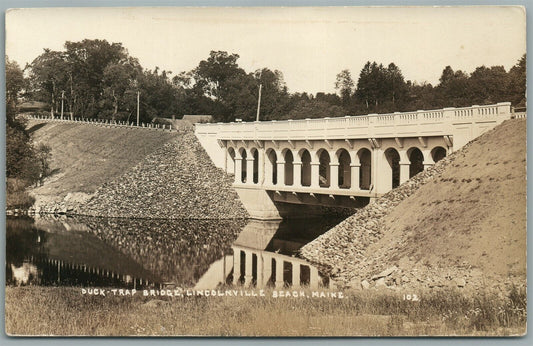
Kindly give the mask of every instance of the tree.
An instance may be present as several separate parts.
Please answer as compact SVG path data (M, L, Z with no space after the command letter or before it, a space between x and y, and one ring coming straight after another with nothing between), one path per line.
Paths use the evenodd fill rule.
M6 55L5 62L6 84L6 118L8 125L15 127L20 125L16 120L16 116L18 100L20 94L27 84L23 72L17 63L13 61L10 61Z
M130 58L124 63L111 63L103 70L103 85L104 85L102 102L104 103L101 107L103 110L100 117L106 118L110 118L114 120L125 120L132 114L131 110L136 109L136 99L131 95L135 95L138 90L137 81L142 74L142 69L136 59Z
M33 60L29 67L29 75L33 98L37 100L45 102L50 105L50 113L52 117L56 112L61 99L61 92L66 89L69 78L70 67L68 65L62 52L53 51L45 48L43 53Z
M306 100L304 99L299 101L293 109L286 115L280 119L299 119L312 118L335 117L345 116L345 110L339 106L331 105L327 102L321 101L315 99L311 100Z
M510 70L508 74L509 85L508 86L509 96L509 100L514 106L521 107L526 107L526 53L521 58Z
M344 105L346 105L349 101L354 92L354 82L352 78L349 70L345 69L338 73L336 77L335 88L338 91Z
M8 179L8 191L15 192L18 190L22 190L28 185L35 182L48 173L48 163L50 159L50 151L43 146L39 146L37 149L33 146L31 138L26 129L25 122L17 117L17 105L20 94L27 84L22 71L17 63L13 62L6 56L6 176Z
M386 79L385 77L386 84L385 89L388 100L392 102L392 109L395 110L395 105L398 101L400 102L404 101L406 92L407 90L405 81L400 69L393 63L390 63L385 71Z
M357 99L366 106L365 111L382 112L389 112L402 110L407 98L407 87L400 69L394 63L390 63L387 68L380 64L368 61L361 71L358 81L356 95Z
M67 71L69 75L72 106L72 111L85 117L96 117L102 109L98 106L102 106L101 99L104 86L104 71L109 64L128 63L128 56L127 52L121 43L110 43L105 40L93 40L85 39L80 42L75 42L67 41L65 44L65 59L68 65Z
M493 104L499 102L503 102L509 100L509 89L508 91L509 82L508 75L503 66L493 66L489 68L482 66L475 69L470 76L468 86L469 98L470 104Z
M469 75L460 70L454 71L450 66L446 66L439 80L440 82L436 89L437 97L437 107L461 107L470 105L471 101L470 100L468 88L469 84Z

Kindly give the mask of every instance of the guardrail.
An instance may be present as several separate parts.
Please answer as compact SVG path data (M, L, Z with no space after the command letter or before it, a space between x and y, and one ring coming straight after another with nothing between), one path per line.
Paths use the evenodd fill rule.
M53 118L44 116L34 115L25 115L28 119L41 120L49 122L76 123L80 123L98 126L109 127L119 127L141 129L146 129L166 131L177 131L178 129L174 128L170 125L146 123L142 123L138 126L132 122L131 123L124 121L116 121L100 119L84 118L63 119L56 117Z
M313 139L358 138L364 138L407 134L419 136L428 135L449 135L449 126L455 123L468 122L480 120L511 118L511 102L504 102L493 105L475 106L459 108L447 108L435 110L422 110L411 112L398 112L386 114L372 114L361 116L348 116L336 118L325 118L296 120L222 123L208 124L195 124L196 135L216 135L218 139L226 140L239 139L275 140L294 139Z

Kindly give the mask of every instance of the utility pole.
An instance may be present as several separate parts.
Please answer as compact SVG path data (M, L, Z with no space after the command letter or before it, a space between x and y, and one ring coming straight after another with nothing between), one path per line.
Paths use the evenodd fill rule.
M260 77L260 82L258 98L257 112L256 117L256 121L259 121L260 110L261 96L262 87L261 80L261 76L262 72L261 70Z
M140 91L137 91L137 126L139 126L139 112L140 96Z
M61 120L63 120L63 116L64 104L64 91L62 91L61 102Z

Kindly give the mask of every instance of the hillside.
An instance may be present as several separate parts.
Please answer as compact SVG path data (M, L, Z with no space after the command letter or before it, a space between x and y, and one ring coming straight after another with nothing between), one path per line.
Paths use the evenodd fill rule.
M304 247L302 253L303 257L318 264L345 285L355 287L385 286L430 287L450 286L471 287L506 285L510 283L525 284L526 262L526 119L507 121L473 141L463 148L374 202Z
M141 218L217 219L244 218L248 216L236 192L232 187L233 178L227 175L221 170L216 168L192 131L186 131L146 157L134 167L112 181L101 186L96 192L94 197L78 209L80 214L95 216Z
M36 210L49 212L60 211L94 216L152 218L242 218L248 216L231 185L232 179L215 167L194 135L192 125L183 121L178 130L172 132L157 130L106 127L75 123L45 123L31 122L29 126L35 141L44 143L52 147L52 165L53 175L45 180L44 185L33 189L31 193L36 197Z
M124 128L107 128L77 123L42 122L37 120L31 120L28 126L35 142L43 142L52 148L52 156L51 169L53 174L45 180L44 185L32 190L32 194L37 198L36 205L47 204L54 202L62 201L68 193L75 194L82 199L95 192L100 185L111 180L125 171L131 168L147 155L178 135L176 132L169 132L144 130L136 130Z

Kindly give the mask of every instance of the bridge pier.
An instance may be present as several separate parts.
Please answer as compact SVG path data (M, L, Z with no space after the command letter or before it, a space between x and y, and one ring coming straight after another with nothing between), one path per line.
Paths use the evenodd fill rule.
M284 280L283 276L284 270L284 263L283 259L279 258L275 258L276 267L275 270L275 288L283 288L284 284Z
M233 260L234 264L233 265L233 284L236 285L240 282L239 281L241 273L240 271L241 267L241 261L240 263L241 257L241 251L236 249L234 249Z
M251 155L247 155L246 160L246 166L245 183L249 185L255 184L254 183L254 178L253 180L254 170L254 157Z
M405 181L409 180L410 162L401 162L399 163L400 167L400 184L404 183Z
M319 169L320 163L315 161L316 162L311 162L311 183L310 187L313 188L320 188L319 184L319 180L320 176L319 173Z
M338 179L339 175L339 164L338 162L336 163L330 163L329 171L331 172L330 175L329 179L326 179L330 181L329 187L330 189L334 189L335 190L339 189Z
M235 165L234 183L236 184L240 184L241 182L242 162L242 158L239 156L241 155L237 153L235 159Z
M302 174L302 162L300 161L295 161L293 162L294 168L294 173L293 186L297 188L302 187L302 178L301 180Z
M351 182L350 189L356 191L360 190L360 173L361 165L358 163L354 164L350 164L351 173Z

